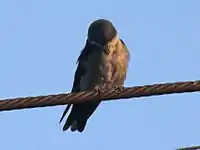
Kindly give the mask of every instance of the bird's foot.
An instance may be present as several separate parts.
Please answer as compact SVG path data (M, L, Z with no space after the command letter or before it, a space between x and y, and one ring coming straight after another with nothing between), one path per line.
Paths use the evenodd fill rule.
M104 91L105 93L106 91L106 90L102 88L98 87L100 86L95 86L94 88L95 92L97 92L99 96L99 99L102 99Z
M125 87L123 86L115 86L114 89L117 94L119 94L123 91Z

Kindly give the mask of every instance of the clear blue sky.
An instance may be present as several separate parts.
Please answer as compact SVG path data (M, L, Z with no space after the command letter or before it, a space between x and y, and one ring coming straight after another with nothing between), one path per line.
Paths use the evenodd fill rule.
M200 80L200 71L199 67L200 61L200 46L199 42L200 36L200 1L196 0L169 0L165 1L155 0L138 1L134 0L112 1L108 1L104 0L98 1L87 0L83 1L77 0L71 1L57 0L59 1L43 0L5 0L0 2L0 49L1 53L0 58L0 66L1 70L0 79L0 99L25 96L31 96L53 94L61 93L70 91L76 66L76 60L85 43L86 36L88 25L96 19L103 18L112 20L118 30L121 37L126 43L131 53L131 60L128 74L125 86L130 86L179 81L196 80ZM186 94L179 94L149 97L129 100L107 102L102 104L93 115L88 122L86 129L82 134L67 132L62 132L62 126L58 122L65 106L50 107L46 108L18 110L19 111L0 112L0 133L1 149L12 150L42 150L46 149L51 150L103 150L109 150L111 149L120 150L124 149L129 150L173 150L179 147L200 144L200 108L199 93L188 93Z

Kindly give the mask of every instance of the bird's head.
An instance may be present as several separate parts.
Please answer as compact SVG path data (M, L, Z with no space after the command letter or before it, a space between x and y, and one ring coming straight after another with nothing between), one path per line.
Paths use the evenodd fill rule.
M104 49L106 52L108 49L109 45L113 45L116 44L117 40L118 40L117 35L117 31L115 27L114 26L111 21L104 19L99 19L91 23L88 29L88 39L87 39L89 43L95 45L95 46L101 48L99 49Z

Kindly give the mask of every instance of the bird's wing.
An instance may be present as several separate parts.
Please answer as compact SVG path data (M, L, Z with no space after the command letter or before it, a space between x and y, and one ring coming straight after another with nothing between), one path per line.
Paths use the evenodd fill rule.
M85 61L87 61L87 58L90 52L90 49L88 49L88 44L87 42L84 48L81 52L80 56L79 56L77 61L78 65L76 70L75 73L74 77L73 86L71 92L80 92L80 85L81 77L85 75L86 71L85 66ZM66 108L63 113L59 123L61 123L67 113L71 106L71 104L68 104Z
M85 71L83 65L82 67L80 63L79 63L75 73L73 85L71 92L79 92L80 90L80 82L81 78L84 74ZM62 115L61 119L60 120L61 123L63 119L67 113L71 106L71 104L68 104Z
M67 130L71 125L71 131L73 131L77 130L80 132L82 132L84 130L87 120L92 114L98 106L100 102L101 101L98 101L94 102L87 102L79 104L73 104L73 106L69 115L63 127L63 131ZM75 78L73 86L73 90L77 91L75 92L82 91L84 88L85 90L85 86L89 86L88 85L84 85L85 83L83 82L89 79L83 79L83 80L81 79L86 77L84 76L89 73L87 72L92 70L91 66L91 62L92 63L96 64L96 62L93 62L94 60L98 62L99 60L94 58L99 55L95 49L94 45L88 45L90 46L86 46L85 48L82 52L78 60L79 64L77 71L75 74ZM88 87L86 88L87 90L88 88ZM81 86L81 90L80 88Z

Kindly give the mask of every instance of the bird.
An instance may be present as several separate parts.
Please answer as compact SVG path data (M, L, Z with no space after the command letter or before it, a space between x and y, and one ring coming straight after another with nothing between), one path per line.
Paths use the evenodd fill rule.
M130 53L124 41L119 37L119 33L114 25L111 20L105 19L98 19L92 22L91 22L88 28L86 41L85 45L80 54L77 60L77 68L74 75L74 79L72 88L70 92L79 92L91 90L94 90L100 93L109 90L114 89L117 93L123 90L128 68L130 57ZM80 132L80 133L84 131L86 125L88 120L97 108L102 101L89 101L76 104L68 104L61 117L60 122L61 123L67 113L72 105L73 105L65 123L63 127L63 132L70 128L72 132L76 131Z

